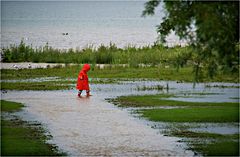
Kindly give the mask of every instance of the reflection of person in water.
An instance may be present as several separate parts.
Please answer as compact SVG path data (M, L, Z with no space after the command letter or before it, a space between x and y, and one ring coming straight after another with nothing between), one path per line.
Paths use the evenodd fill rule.
M87 96L91 96L90 94L90 90L89 85L87 72L90 70L90 65L88 64L84 64L83 68L82 69L79 73L78 77L77 84L76 88L79 90L78 95L78 97L81 97L82 91L85 90L86 90L86 94Z

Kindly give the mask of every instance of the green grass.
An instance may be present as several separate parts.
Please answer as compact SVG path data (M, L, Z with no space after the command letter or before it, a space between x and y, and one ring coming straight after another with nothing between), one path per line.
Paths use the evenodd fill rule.
M215 81L220 82L239 82L238 71L240 70L238 65L233 66L233 74L225 74L228 70L223 71L222 67L227 66L225 65L218 66L210 71L209 66L209 62L206 60L202 60L199 75L200 76L194 79L192 71L194 71L195 63L200 61L194 47L188 46L183 47L177 46L169 48L164 46L161 44L156 44L152 46L137 47L133 46L129 46L124 48L119 48L114 44L110 42L109 46L102 45L96 48L90 46L83 49L82 50L76 49L61 50L50 47L47 42L45 46L37 48L27 45L22 40L19 45L12 45L2 48L2 62L15 62L58 63L63 63L67 64L72 63L80 64L87 63L95 65L96 64L109 64L113 65L126 64L132 69L130 70L125 68L124 71L120 70L114 70L106 71L104 70L100 72L104 74L104 78L113 78L111 77L120 78L155 78L167 80L182 80L190 82L197 80L203 82ZM136 68L143 69L138 67L143 64L151 67L160 66L162 67L154 70L153 72L151 68L141 70L136 70ZM64 74L60 73L60 75L64 75L64 77L75 75L76 71L66 76L67 73ZM96 77L95 75L101 75L97 77L101 77L103 76L97 72L93 73L92 77ZM58 75L54 72L52 73L44 74L48 76L53 74ZM214 73L215 78L208 78L213 76ZM163 67L171 67L165 69ZM35 75L36 73L31 74Z
M55 148L50 145L43 143L46 137L39 135L40 133L37 129L25 126L22 126L18 124L14 123L14 126L13 124L7 125L3 122L2 129L2 144L1 142L2 148L2 155L20 156L27 155L59 155L51 149Z
M48 81L50 82L2 82L1 85L1 89L4 90L61 90L70 89L71 87L70 85L65 82L61 83L61 82Z
M125 96L119 97L114 100L114 103L121 107L143 107L166 106L183 107L185 108L163 109L143 109L145 110L138 109L142 116L152 121L175 122L238 122L238 118L239 110L238 103L234 103L226 102L222 103L204 102L187 102L171 100L165 99L173 96L174 95L162 94L160 95L155 95L133 96Z
M196 132L185 130L179 130L175 131L177 130L173 131L172 130L171 135L173 135L179 137L197 138L201 138L214 139L218 139L233 138L233 139L237 138L237 134L235 135L225 135L212 133L204 132Z
M239 103L220 103L198 102L188 102L169 100L165 98L174 97L174 95L166 94L162 94L160 95L131 96L122 96L115 99L110 99L110 101L117 105L121 107L138 107L136 112L137 112L139 116L144 117L150 121L161 122L166 122L166 127L164 131L168 136L174 136L181 137L188 145L192 150L201 154L205 156L233 156L239 156L239 134L234 134L226 135L204 132L195 132L187 130L187 129L191 128L191 123L239 123ZM179 107L181 108L163 109L156 108L150 109L141 109L141 107L156 107L158 106L164 106ZM184 127L184 123L189 123L189 127Z
M26 82L22 82L18 81L14 82L1 82L1 89L4 90L60 90L75 89L75 87L77 80L60 79L60 80L47 81L37 82L30 82L32 81ZM109 84L116 83L118 82L114 79L92 79L92 80L88 82L91 84Z
M217 122L221 123L228 122L238 122L238 112L239 114L238 108L234 107L230 107L226 106L228 107L205 107L199 108L201 107L188 108L168 109L154 109L142 110L139 112L143 115L142 116L152 121L173 122Z
M206 102L208 103L202 102L187 102L171 100L165 98L174 97L174 95L168 94L161 94L159 95L153 95L135 96L122 96L117 98L113 100L112 101L120 107L145 107L164 106L174 106L195 107L193 106L197 107L201 106L202 107L210 106L214 107L218 106L227 107L238 107L238 103L229 103L224 102L220 103Z
M79 66L68 66L70 67L58 68L49 68L45 69L41 68L35 69L21 69L17 70L11 69L1 69L1 79L4 80L10 80L14 79L15 80L26 79L30 79L44 77L51 77L70 78L77 78L79 71L82 68Z
M111 78L140 79L146 79L169 80L179 80L189 82L193 82L194 78L194 74L191 72L193 71L192 67L184 67L178 70L174 67L166 68L162 66L156 67L148 67L134 68L130 67L110 66L103 69L98 68L93 66L91 70L88 72L89 78ZM8 69L1 69L1 80L12 80L36 78L45 77L59 77L64 79L69 78L77 78L78 74L81 69L81 66L69 66L65 67L59 68L35 69L22 69L18 70ZM220 74L216 78L211 79L206 76L201 80L204 82L238 82L238 74Z
M170 134L172 135L183 138L189 138L185 140L192 149L197 151L203 155L206 156L239 156L239 134L224 134L226 135L212 133L202 132L198 132L186 131L180 130L182 131L175 131Z
M46 141L49 137L48 138L45 134L44 136L44 131L39 124L33 125L35 124L30 124L17 118L16 118L9 120L5 118L2 114L1 119L1 155L4 156L53 156L66 155L66 154L58 152L56 147L52 145L46 143ZM7 112L20 111L23 106L22 104L3 100L1 100L1 112Z
M110 45L106 46L102 45L96 48L90 46L85 48L81 50L77 49L76 50L72 49L65 50L57 49L51 47L47 44L43 47L33 48L21 41L19 45L10 45L12 46L2 48L3 53L2 54L3 62L24 62L28 61L35 62L60 63L89 63L93 64L97 63L102 64L129 64L134 67L141 63L146 64L164 64L167 62L173 64L177 66L181 66L187 63L187 61L193 59L192 50L191 46L181 47L177 46L173 48L168 48L161 45L147 46L139 48L134 46L130 47L130 46L123 48L117 48L115 44L110 43Z
M1 69L1 80L17 80L32 79L48 77L58 77L61 81L48 81L38 82L34 83L30 81L28 82L17 82L13 83L5 82L1 82L2 89L27 90L48 90L69 89L69 84L75 84L77 81L69 81L69 79L77 79L78 74L82 66L66 66L68 67L54 68L49 68L45 69L41 68L37 69L21 69L17 70L9 69ZM183 68L177 72L175 68L171 68L167 69L159 67L130 68L126 68L119 66L115 66L113 67L109 66L103 69L100 69L96 67L92 68L88 73L89 77L93 80L89 83L115 83L122 80L136 79L159 80L179 80L192 81L192 78L190 77L192 69L189 67Z
M20 103L12 102L3 100L2 99L0 104L1 106L1 111L4 112L2 111L6 112L10 112L17 111L21 110L21 109L24 105Z
M164 68L152 67L136 68L112 67L114 68L108 67L104 69L102 69L94 68L94 69L88 72L89 77L92 78L142 78L169 80L179 80L192 81L192 78L185 75L192 75L191 73L192 69L190 68L184 68L177 72L175 68L166 69ZM1 69L2 77L1 75L2 80L11 79L27 79L31 78L48 77L72 78L77 78L78 74L81 69L81 66L70 66L68 67L58 68L36 69L22 69L18 70L8 69Z
M223 102L225 103L202 102L187 102L171 100L165 99L173 96L174 95L162 94L160 95L155 95L133 96L125 96L119 97L111 101L115 104L121 107L146 107L163 106L167 106L182 107L184 108L162 109L139 109L138 112L144 117L152 121L175 122L238 122L239 107L237 103Z
M195 146L195 149L199 150L201 152L205 155L210 156L239 156L239 142L235 141L227 140L225 141L221 141L205 145L197 146Z

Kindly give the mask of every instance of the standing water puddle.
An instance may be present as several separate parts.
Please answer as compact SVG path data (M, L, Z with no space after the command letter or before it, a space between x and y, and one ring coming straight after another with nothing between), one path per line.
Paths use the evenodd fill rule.
M163 93L170 92L168 93L180 94L184 92L218 93L220 94L206 95L200 98L194 98L194 101L212 101L217 100L222 102L233 101L239 101L236 99L231 99L231 97L238 97L238 88L226 88L222 89L216 88L205 88L205 84L198 84L194 90L191 83L186 83L178 84L174 82L144 81L136 81L134 82L129 81L118 84L95 84L91 86L93 96L89 98L84 97L80 99L76 97L77 92L74 90L52 91L10 91L1 94L2 99L14 101L23 103L27 106L24 110L21 115L26 120L36 120L42 122L47 128L50 133L53 137L50 142L55 144L61 149L66 152L71 156L121 156L165 156L169 155L174 156L194 156L194 152L187 150L185 143L178 143L179 138L170 137L166 137L159 133L158 130L152 128L143 121L129 114L128 110L121 109L105 101L106 98L112 98L123 95L150 94ZM169 83L169 90L161 90L139 91L136 87L143 86L165 85ZM189 100L189 98L180 97L179 99Z

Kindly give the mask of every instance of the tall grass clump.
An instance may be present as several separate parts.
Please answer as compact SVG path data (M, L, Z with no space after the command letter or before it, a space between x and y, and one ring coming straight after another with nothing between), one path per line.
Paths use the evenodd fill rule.
M48 45L48 43L42 47L33 48L32 46L26 45L22 40L19 45L11 45L5 48L2 48L2 56L3 62L31 62L62 63L75 63L82 64L80 63L101 64L129 64L130 67L138 67L141 65L150 66L161 65L165 66L170 65L177 67L181 67L185 65L188 61L192 59L191 51L191 47L179 47L167 48L162 45L145 46L143 47L128 46L124 48L118 48L115 44L111 43L107 46L101 45L97 48L92 47L94 46L89 46L80 50L78 49L73 49L63 50L54 48Z

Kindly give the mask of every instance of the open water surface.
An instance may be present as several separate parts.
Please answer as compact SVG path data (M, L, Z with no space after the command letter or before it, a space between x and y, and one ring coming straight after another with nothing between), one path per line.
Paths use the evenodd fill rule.
M116 44L119 47L124 47L130 45L139 47L140 46L152 45L157 39L156 25L159 25L164 14L161 4L154 15L145 18L141 17L142 12L144 9L144 3L147 1L127 1L115 0L113 1L1 1L1 46L6 47L12 44L19 44L21 40L34 47L44 46L48 42L49 46L62 49L77 48L81 49L87 46L92 46L97 47L102 44L107 45L111 42ZM168 38L169 43L178 43L178 38L172 34Z

